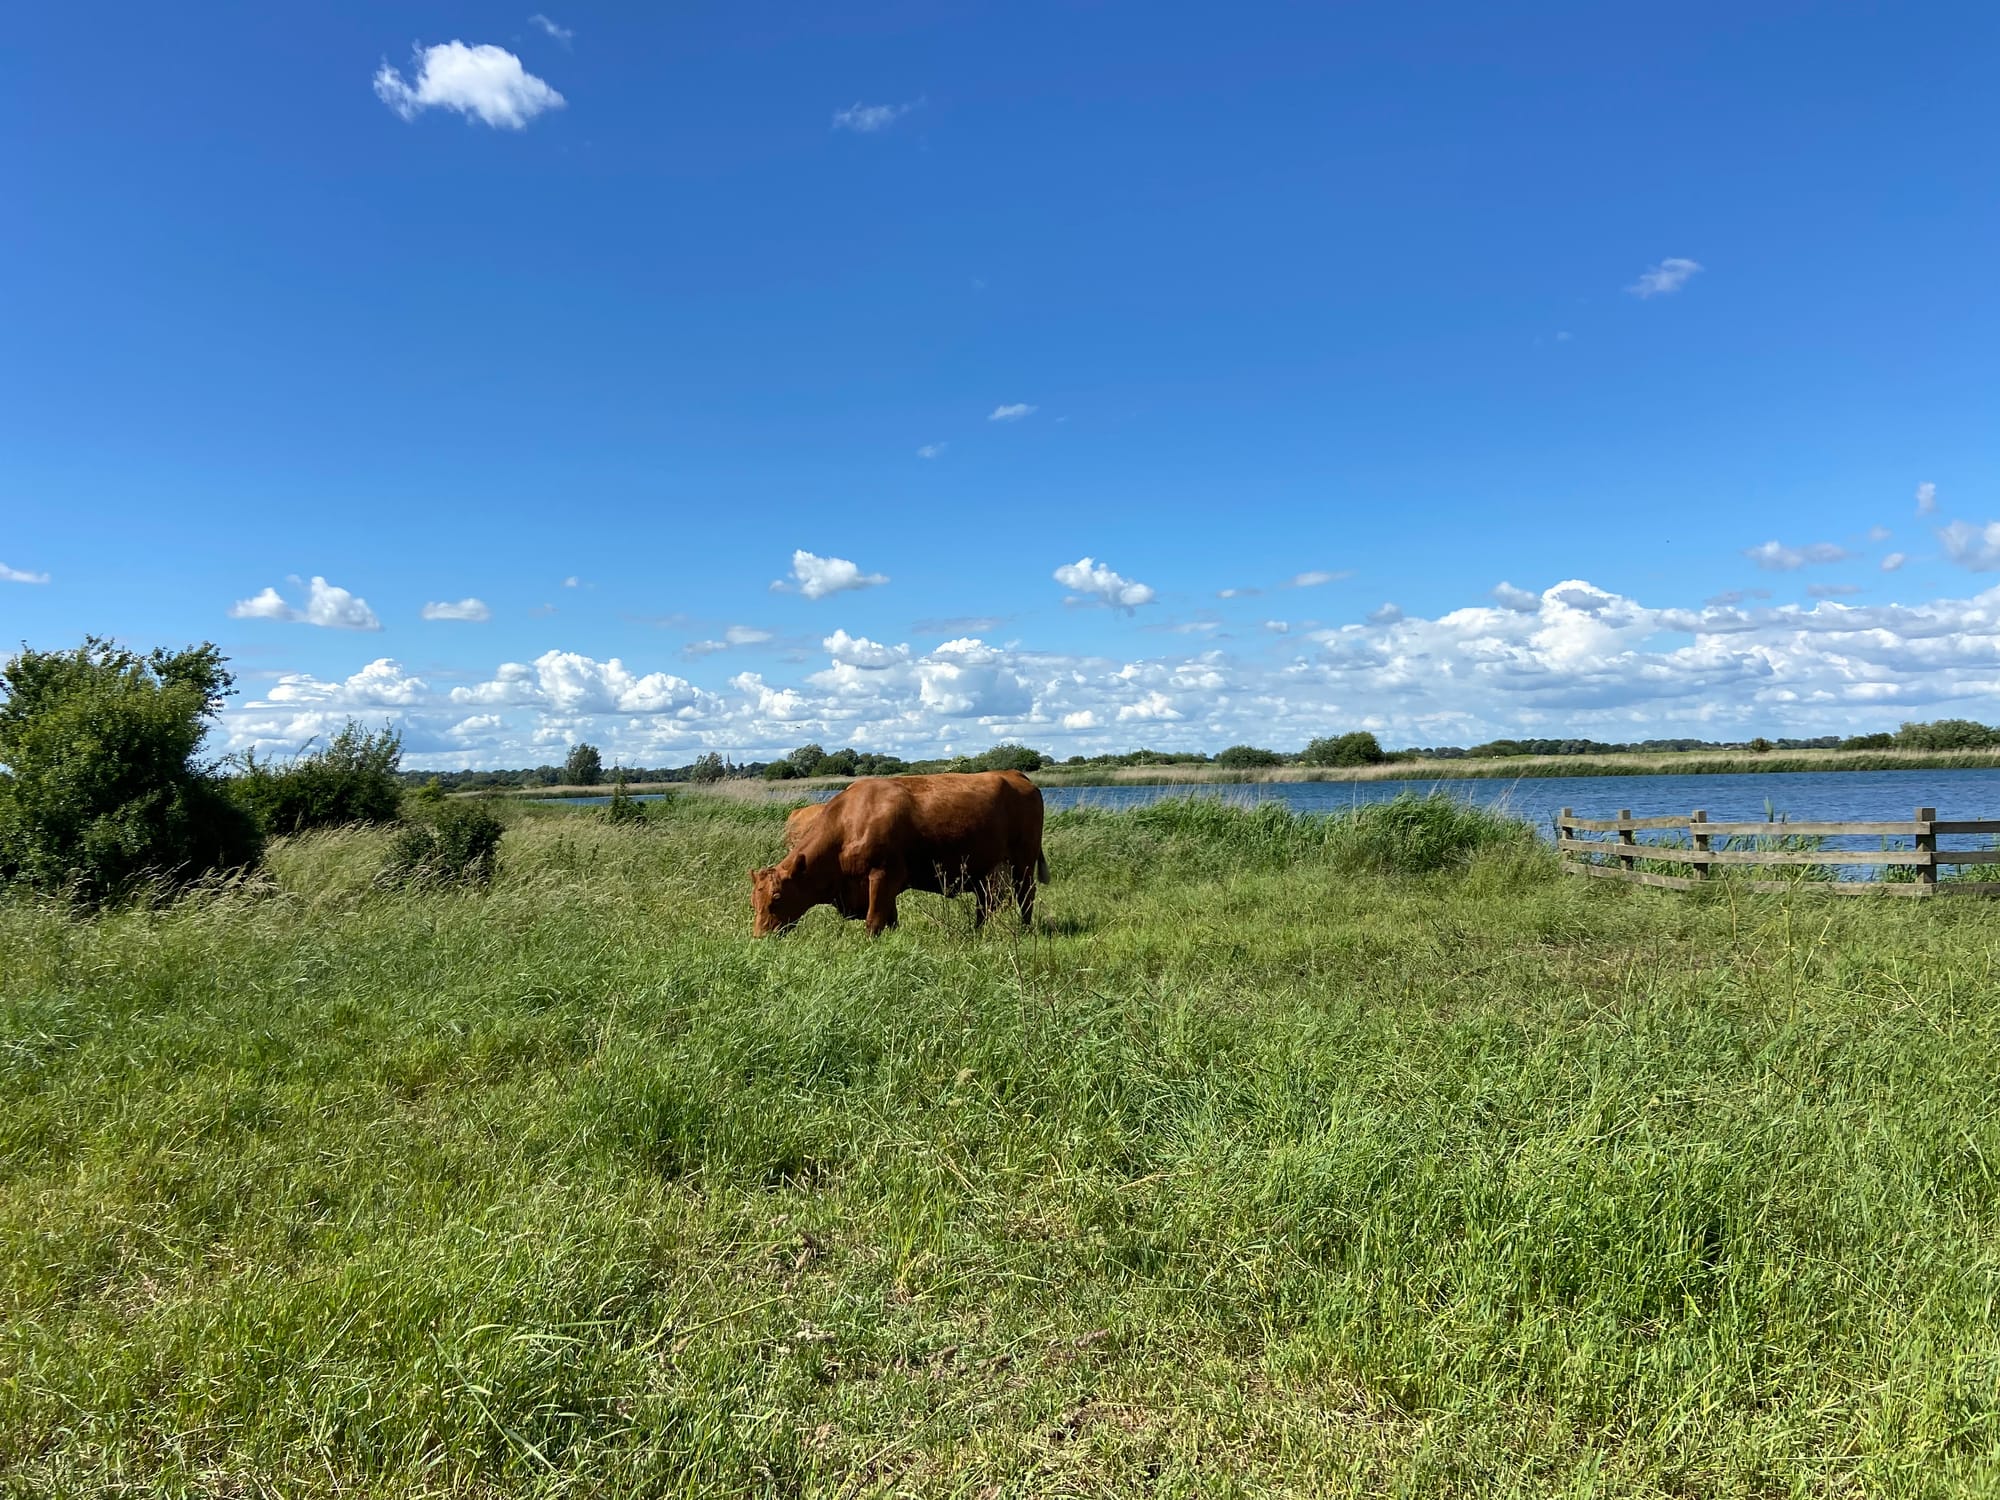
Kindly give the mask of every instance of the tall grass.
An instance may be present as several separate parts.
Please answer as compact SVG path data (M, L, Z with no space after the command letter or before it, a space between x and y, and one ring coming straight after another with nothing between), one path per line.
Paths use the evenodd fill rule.
M783 940L749 941L746 871L781 848L783 806L656 804L640 832L557 809L515 807L487 893L378 890L385 833L314 834L278 845L268 880L87 920L26 899L0 905L0 1476L15 1493L601 1495L1947 1495L2000 1484L1999 985L1991 924L1969 903L1706 902L1553 876L1553 857L1504 825L1419 803L1328 821L1195 802L1051 817L1043 928L973 931L969 903L906 896L903 927L874 942L823 910Z

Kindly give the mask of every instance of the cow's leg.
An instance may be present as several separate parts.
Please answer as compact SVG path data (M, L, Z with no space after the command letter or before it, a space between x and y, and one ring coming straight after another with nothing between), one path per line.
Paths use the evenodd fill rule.
M1032 928L1036 895L1036 872L1033 864L1014 868L1013 872L1014 894L1023 928Z
M877 936L886 928L896 925L898 920L896 904L900 884L892 873L885 869L875 869L869 873L866 925L870 936Z

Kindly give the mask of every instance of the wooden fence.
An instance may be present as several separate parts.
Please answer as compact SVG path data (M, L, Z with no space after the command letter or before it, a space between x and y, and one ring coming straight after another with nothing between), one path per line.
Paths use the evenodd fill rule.
M1810 889L1845 895L1875 894L1919 898L1943 895L2000 895L2000 880L1951 880L1939 883L1938 868L2000 864L2000 849L1938 849L1939 836L2000 836L2000 820L1939 821L1933 808L1919 807L1910 821L1852 822L1710 822L1702 809L1683 816L1634 817L1628 808L1613 818L1581 818L1565 807L1557 817L1557 844L1567 873L1677 890L1697 889L1723 866L1851 867L1864 866L1914 870L1914 877L1864 880L1835 879L1810 882ZM1817 841L1828 837L1908 840L1907 846L1872 850L1823 847ZM1736 888L1758 891L1789 891L1801 886L1796 880L1741 880ZM1640 842L1636 836L1641 830L1685 835L1672 843ZM1639 867L1643 862L1691 867L1692 875L1669 874ZM1616 837L1578 838L1580 832ZM1772 847L1796 839L1798 847Z

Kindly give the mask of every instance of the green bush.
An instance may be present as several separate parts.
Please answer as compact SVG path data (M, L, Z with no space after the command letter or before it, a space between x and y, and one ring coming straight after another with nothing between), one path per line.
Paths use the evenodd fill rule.
M1214 757L1214 765L1232 769L1244 769L1273 767L1282 764L1282 758L1276 751L1245 745L1227 747Z
M1895 734L1894 743L1898 748L1931 751L1990 748L2000 743L2000 731L1977 722L1963 719L1946 719L1925 723L1904 723Z
M0 878L47 891L63 891L88 904L112 899L150 880L179 885L208 873L253 865L262 853L256 823L231 801L214 766L198 759L211 721L233 682L213 644L141 655L92 636L72 652L23 650L1 669L0 771Z
M498 847L504 827L490 809L471 802L447 802L396 833L379 879L381 885L430 889L485 886L496 873Z
M1842 750L1889 750L1897 747L1897 737L1893 734L1884 732L1854 736L1842 739L1838 747Z
M600 816L605 823L616 825L643 824L646 820L643 806L628 793L626 776L621 767L616 772L610 801L600 810Z
M1333 738L1314 738L1299 757L1303 765L1328 767L1347 767L1380 764L1390 759L1372 732L1356 731Z
M400 815L403 789L398 775L401 747L400 734L387 725L371 734L351 720L320 749L303 751L283 765L257 761L253 754L245 755L243 772L231 782L231 792L270 835L288 836L314 828L392 822Z
M973 771L1010 770L1032 772L1041 768L1045 759L1040 753L1019 744L1001 744L964 761L964 769Z

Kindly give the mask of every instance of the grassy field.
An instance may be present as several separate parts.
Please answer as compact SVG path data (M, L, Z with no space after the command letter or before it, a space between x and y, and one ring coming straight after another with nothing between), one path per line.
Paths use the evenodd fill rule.
M387 835L346 831L279 845L267 882L85 921L26 899L0 905L0 1491L70 1495L1954 1495L2000 1488L2000 938L1984 905L1673 896L1557 877L1545 850L1485 831L1477 814L1364 813L1360 825L1193 804L1053 818L1044 930L972 932L969 904L906 896L903 927L876 943L823 910L783 940L749 941L746 869L778 850L782 810L687 796L620 830L568 810L511 806L500 880L488 894L385 894L370 887Z

